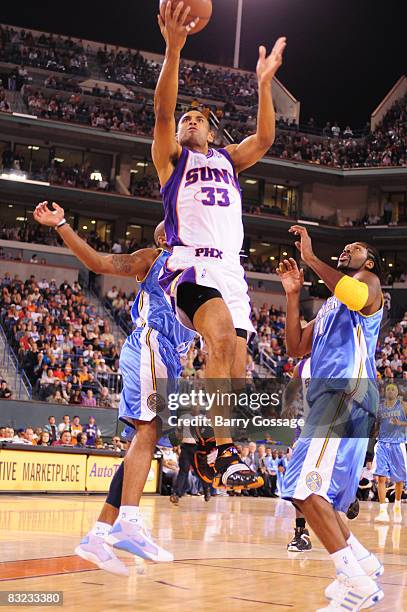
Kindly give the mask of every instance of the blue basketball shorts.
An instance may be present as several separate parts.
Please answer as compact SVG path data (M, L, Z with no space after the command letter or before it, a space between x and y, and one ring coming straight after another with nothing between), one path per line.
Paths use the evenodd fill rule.
M384 476L391 479L394 482L403 482L407 481L407 459L406 446L405 442L387 442L379 440L375 446L375 451L372 469L374 474L378 476Z

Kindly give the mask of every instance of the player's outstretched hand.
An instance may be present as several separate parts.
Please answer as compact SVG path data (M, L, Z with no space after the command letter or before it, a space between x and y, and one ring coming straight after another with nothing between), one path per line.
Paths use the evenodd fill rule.
M300 241L296 241L295 244L296 248L300 251L302 260L306 263L309 263L314 255L312 247L312 242L307 230L305 227L298 225L293 225L289 230L289 232L300 238Z
M184 2L179 2L173 11L171 3L170 1L166 3L164 21L160 15L157 16L160 29L166 43L167 48L178 51L181 51L185 44L188 35L193 28L197 25L199 18L195 19L186 25L185 23L189 13L190 13L190 7L188 6L184 9Z
M259 83L271 82L277 71L282 64L283 58L283 53L286 46L286 37L280 37L275 44L269 56L266 55L266 49L263 45L259 47L259 59L257 65L256 71Z
M292 258L282 260L276 270L276 271L282 283L284 289L287 295L289 294L300 293L302 287L304 282L304 274L303 270L298 268L296 261Z
M64 209L55 202L51 203L54 210L50 210L48 207L48 203L49 202L45 201L38 204L35 210L33 215L35 220L39 223L47 226L54 227L64 219Z

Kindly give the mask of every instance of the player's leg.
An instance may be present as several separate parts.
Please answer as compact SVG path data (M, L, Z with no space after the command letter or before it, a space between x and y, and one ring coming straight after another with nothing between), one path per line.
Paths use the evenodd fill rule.
M253 489L263 486L264 482L263 478L253 472L244 464L231 463L231 457L238 457L236 449L233 443L229 444L225 442L223 448L223 452L219 451L214 466L216 473L214 480L214 486L217 487L223 485L227 487L238 488L239 481L235 482L234 477L236 466L240 464L240 470L238 474L239 480L242 474L245 476L244 488ZM224 413L226 418L237 416L233 414L237 404L240 394L246 392L246 373L247 351L247 331L242 328L234 329L236 336L236 344L235 353L231 368L231 388L233 401L228 404L228 412ZM231 430L231 436L230 440L232 440L233 435Z
M400 481L395 483L395 493L394 512L393 519L395 523L402 523L401 500L404 487L404 481Z
M187 444L183 443L181 445L181 450L179 458L179 471L177 477L173 494L170 497L170 501L175 504L178 504L180 498L186 493L187 487L188 477L191 465L191 462L193 462L193 456L191 458Z
M306 527L306 521L304 516L296 507L296 515L295 524L294 535L292 539L287 545L287 550L290 552L304 552L312 549L312 545L308 529Z
M131 347L122 351L120 361L124 384L119 407L120 418L133 425L137 430L137 435L133 439L124 461L124 473L122 494L119 517L106 539L108 543L119 549L125 550L146 559L157 561L173 561L173 555L156 544L144 524L139 506L141 497L149 472L156 443L161 436L162 422L155 414L161 412L161 397L166 394L161 387L167 382L169 363L165 363L161 354L161 345L166 341L154 330L146 327L141 334L133 334ZM172 353L168 350L163 353L169 361Z
M121 500L124 469L124 462L119 467L112 479L108 495L97 520L92 528L82 539L80 543L75 549L75 553L84 559L98 566L99 568L118 575L129 576L129 570L119 558L117 558L112 549L106 544L105 539L118 516Z
M231 418L232 406L230 400L232 389L231 381L232 375L232 368L237 348L237 337L230 312L219 291L209 287L204 287L190 283L182 283L177 290L177 305L188 317L197 331L204 339L208 354L205 376L206 392L212 395L215 399L210 412L218 450L215 467L217 474L214 480L214 486L225 486L235 488L247 488L260 486L257 475L250 470L247 465L241 462L237 449L233 443L230 426L225 424L223 420ZM217 417L221 422L217 423Z
M387 477L378 475L378 486L377 486L379 502L380 506L379 513L375 518L375 522L389 522L390 518L388 513L386 499L386 483Z
M396 443L391 445L391 477L395 482L395 497L393 519L395 523L401 523L402 521L401 501L404 487L404 483L407 479L407 465L406 446L404 442L399 444Z
M377 486L377 490L379 502L379 514L373 519L377 522L389 522L390 518L388 513L386 499L386 480L389 475L389 467L390 469L388 453L385 445L380 442L376 442L373 463L372 467L374 475L378 478Z
M336 569L337 579L332 586L334 602L328 609L338 607L338 602L346 604L347 598L353 601L360 601L364 604L373 605L383 597L382 591L364 571L346 540L347 531L343 532L332 503L341 511L346 503L345 510L349 504L348 498L353 498L358 485L360 471L365 457L367 440L313 439L309 438L304 440L299 439L287 468L283 486L283 497L290 498L304 516L307 522L327 550ZM349 466L349 457L353 457L354 465ZM350 607L355 610L360 607Z

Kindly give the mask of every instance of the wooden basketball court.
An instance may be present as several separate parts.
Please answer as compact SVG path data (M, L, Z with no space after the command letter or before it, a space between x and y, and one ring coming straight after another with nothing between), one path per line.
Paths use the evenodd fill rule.
M259 498L231 498L220 496L206 503L199 497L183 497L178 508L172 506L167 497L145 496L142 502L144 516L161 544L175 553L176 562L168 564L155 564L119 554L132 567L130 578L117 577L98 569L74 555L74 547L96 519L103 497L6 495L0 498L0 591L64 591L64 610L144 610L169 612L232 609L313 611L327 604L322 591L333 578L333 565L317 540L313 536L314 549L306 554L288 554L285 546L292 533L293 509L288 502ZM352 523L353 532L385 563L385 573L380 579L386 598L374 609L382 612L407 610L407 536L405 525L375 525L373 520L378 511L378 504L367 502L361 504L360 516ZM407 518L407 507L403 507L405 522Z

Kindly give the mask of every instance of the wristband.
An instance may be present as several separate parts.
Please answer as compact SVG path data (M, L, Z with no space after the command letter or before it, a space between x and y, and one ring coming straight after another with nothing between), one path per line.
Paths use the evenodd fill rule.
M67 224L67 222L65 218L64 218L54 227L59 228L60 228L66 224Z

